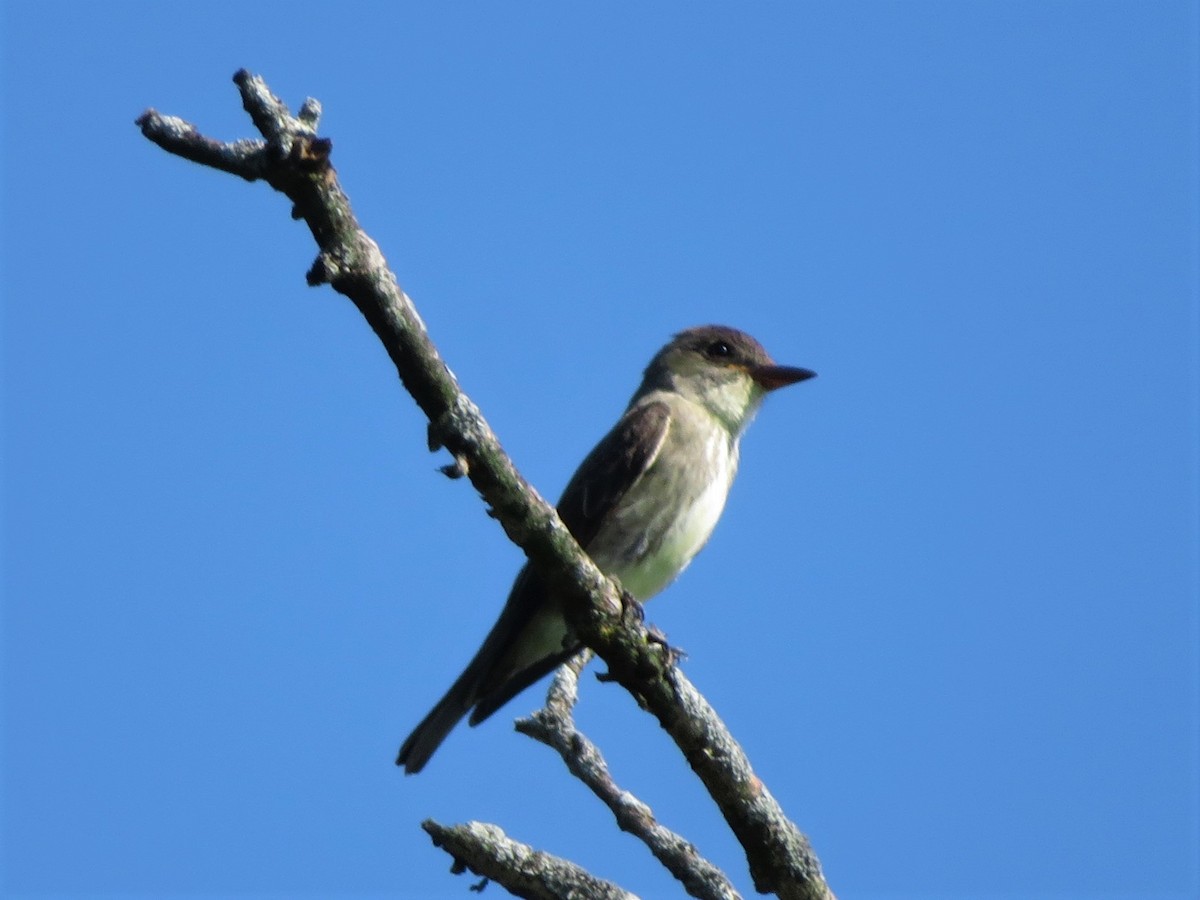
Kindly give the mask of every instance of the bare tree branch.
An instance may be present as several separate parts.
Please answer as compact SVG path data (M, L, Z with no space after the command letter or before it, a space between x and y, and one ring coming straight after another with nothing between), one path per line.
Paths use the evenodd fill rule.
M636 616L629 616L617 590L574 541L554 510L518 473L477 408L462 391L438 353L409 297L400 289L377 244L360 228L329 160L333 143L314 134L321 108L310 99L295 118L261 79L241 70L234 76L245 107L265 140L222 143L206 138L184 121L149 110L136 120L145 136L169 152L252 181L262 179L293 201L293 217L305 220L320 250L307 278L311 285L327 283L354 302L386 348L405 387L429 419L429 448L445 447L455 459L446 474L468 477L510 537L527 555L550 589L563 598L569 622L582 641L607 663L610 674L656 716L708 789L746 853L756 890L790 899L832 898L810 845L751 770L748 760L716 715Z
M572 774L584 782L613 813L620 829L634 835L647 845L653 854L684 887L688 894L701 900L742 900L723 872L699 854L695 846L676 833L658 823L650 807L632 794L620 788L613 779L600 751L575 725L572 712L577 699L579 674L592 654L585 649L559 668L552 682L545 706L527 718L516 721L516 730L549 746L558 752Z
M447 851L456 861L454 870L457 875L467 868L475 873L500 884L512 894L530 900L562 900L567 897L591 900L639 900L636 896L607 881L597 878L575 864L508 838L501 829L493 825L474 822L448 828L428 819L421 825L432 838L435 845Z

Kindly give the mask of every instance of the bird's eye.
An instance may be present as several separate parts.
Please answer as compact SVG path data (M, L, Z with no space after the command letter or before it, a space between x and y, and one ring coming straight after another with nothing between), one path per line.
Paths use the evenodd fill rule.
M705 352L710 357L717 358L730 356L732 352L730 345L726 342L721 340L717 340L708 345Z

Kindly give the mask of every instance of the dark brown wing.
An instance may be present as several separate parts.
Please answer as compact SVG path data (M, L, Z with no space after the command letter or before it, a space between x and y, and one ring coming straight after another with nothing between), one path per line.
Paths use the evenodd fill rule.
M631 408L584 460L567 486L557 507L560 517L585 551L596 534L603 520L629 489L653 463L657 456L669 429L671 412L665 403L654 401Z

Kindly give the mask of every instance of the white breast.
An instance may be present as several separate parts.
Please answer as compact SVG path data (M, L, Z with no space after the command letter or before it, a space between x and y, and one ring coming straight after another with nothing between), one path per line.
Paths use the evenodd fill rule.
M619 511L588 548L601 569L617 578L624 589L641 601L651 598L676 578L708 540L723 510L737 465L737 448L723 428L712 428L701 440L689 442L702 452L688 454L692 464L684 466L667 466L661 458L625 496Z

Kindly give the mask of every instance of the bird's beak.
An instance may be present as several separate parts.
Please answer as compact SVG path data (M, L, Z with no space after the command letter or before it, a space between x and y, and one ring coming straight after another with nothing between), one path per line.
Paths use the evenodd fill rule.
M756 383L760 385L765 391L770 391L805 380L815 377L817 373L808 369L796 367L782 366L772 364L753 366L748 369L749 373Z

